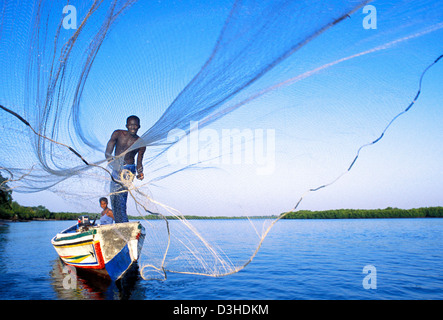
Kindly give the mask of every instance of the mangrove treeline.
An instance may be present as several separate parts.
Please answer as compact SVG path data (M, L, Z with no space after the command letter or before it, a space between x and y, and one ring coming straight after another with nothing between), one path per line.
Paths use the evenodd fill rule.
M43 206L32 207L20 206L17 202L13 201L6 205L0 205L0 219L18 221L41 220L76 220L80 215L84 214L88 215L93 218L99 215L95 214L82 213L60 212L52 212Z
M319 211L313 211L303 210L295 212L289 212L281 218L286 219L349 219L356 218L354 219L371 218L430 218L443 217L443 207L428 207L409 209L402 209L389 207L384 209L343 209Z
M304 210L288 213L281 218L284 219L351 219L374 218L443 218L443 207L423 207L425 208L407 209L390 208L382 209L345 209L318 211L312 211ZM98 218L100 214L94 213L51 212L43 206L31 207L22 206L13 201L6 205L0 205L0 219L20 221L39 220L75 220L81 215L88 215L92 219ZM244 219L247 217L211 216L185 216L187 220L198 219ZM153 215L143 217L137 216L129 216L129 219L147 219L151 220L162 219L161 217ZM254 219L273 219L278 218L275 216L264 216L260 217L248 217ZM177 219L176 217L166 217L170 220Z

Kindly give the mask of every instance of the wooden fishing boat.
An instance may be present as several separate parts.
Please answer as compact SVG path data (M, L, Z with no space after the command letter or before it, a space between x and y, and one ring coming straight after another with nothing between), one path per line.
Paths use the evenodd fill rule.
M51 242L62 261L66 264L74 267L92 271L100 275L110 278L115 281L123 277L128 269L138 260L145 236L145 230L140 222L132 222L112 224L95 226L82 217L82 223L79 218L79 223L68 228L59 233L52 238Z

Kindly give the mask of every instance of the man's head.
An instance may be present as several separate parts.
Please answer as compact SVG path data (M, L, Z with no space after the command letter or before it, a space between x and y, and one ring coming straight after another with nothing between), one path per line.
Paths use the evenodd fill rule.
M140 120L137 116L133 115L132 115L127 118L126 127L131 135L136 135L140 127Z

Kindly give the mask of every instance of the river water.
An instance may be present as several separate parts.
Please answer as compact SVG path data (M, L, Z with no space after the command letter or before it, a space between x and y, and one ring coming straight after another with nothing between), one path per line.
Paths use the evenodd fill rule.
M443 299L443 219L333 219L327 220L283 220L278 222L269 234L255 259L243 270L233 275L217 278L169 273L166 281L144 281L135 269L122 283L99 281L85 274L78 274L77 283L71 288L66 288L63 282L67 275L49 240L58 232L72 224L72 221L34 221L30 222L0 223L0 300L78 300L87 299L106 300L125 299L148 300L192 300L196 299L227 300L237 299L254 300L309 300L313 299L344 300ZM212 225L219 224L219 229L233 236L239 231L234 220L208 220ZM198 221L201 226L206 221Z

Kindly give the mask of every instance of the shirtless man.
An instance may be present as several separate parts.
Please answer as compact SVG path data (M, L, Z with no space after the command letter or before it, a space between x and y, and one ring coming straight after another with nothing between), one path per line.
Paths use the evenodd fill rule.
M143 147L129 151L125 154L123 159L119 158L115 160L114 159L130 148L139 138L137 134L140 127L140 119L136 116L131 116L127 118L126 126L127 130L115 130L106 146L105 156L108 161L113 161L113 170L112 175L115 180L120 180L120 173L124 170L128 170L134 174L136 174L137 179L142 180L144 179L142 160L146 149L147 148ZM125 188L121 184L111 181L111 193L110 197L112 210L114 214L114 218L116 223L128 222L126 207L128 193L124 192ZM137 163L135 166L135 157L137 154ZM115 158L112 154L115 149Z

